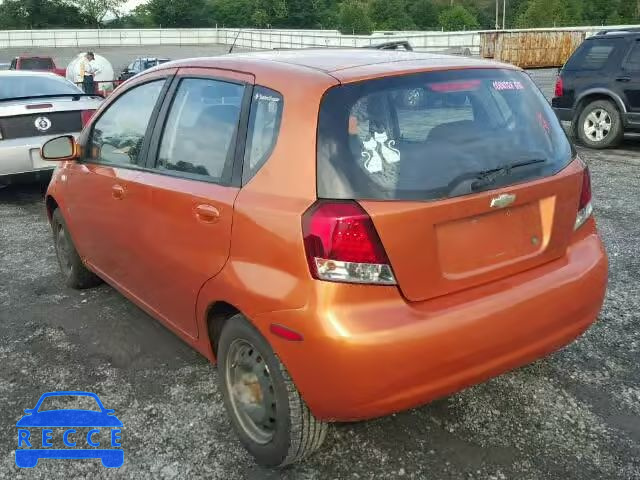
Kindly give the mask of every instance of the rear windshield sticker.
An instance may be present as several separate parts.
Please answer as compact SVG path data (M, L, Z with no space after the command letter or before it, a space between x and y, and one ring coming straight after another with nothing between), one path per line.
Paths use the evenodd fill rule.
M364 151L360 153L364 160L364 167L371 173L378 173L383 171L383 161L390 164L396 163L400 161L400 153L398 149L394 148L395 141L388 138L388 134L385 132L380 133L374 132L373 137L363 143Z
M400 152L395 148L393 148L395 144L395 140L389 140L386 131L381 133L374 133L374 138L377 143L380 144L382 156L387 163L396 163L400 161Z
M364 167L371 173L378 173L382 171L382 159L376 149L377 149L378 144L374 138L372 138L367 141L363 142L364 150L361 155L364 159Z
M494 89L499 91L504 90L522 90L526 87L519 81L493 81L492 85Z

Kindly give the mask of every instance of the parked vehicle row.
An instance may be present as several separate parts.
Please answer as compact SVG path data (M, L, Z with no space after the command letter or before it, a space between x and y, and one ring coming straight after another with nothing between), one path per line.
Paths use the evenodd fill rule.
M133 62L123 69L118 78L119 81L124 81L144 71L167 62L171 60L166 58L146 57L139 57L141 58L136 58Z
M102 102L102 98L94 95L86 95L75 85L62 77L51 73L25 70L0 72L0 184L5 184L23 178L48 178L53 168L52 163L41 160L40 149L46 141L61 134L69 134L77 136L90 117Z
M417 406L537 359L570 342L593 323L602 305L607 281L607 259L592 216L590 176L545 98L527 75L515 67L471 58L359 49L267 52L163 63L128 80L105 101L76 139L70 134L47 141L41 156L59 163L45 197L58 260L67 286L83 289L105 280L217 365L223 402L241 441L261 465L281 466L306 458L324 442L329 422L368 419ZM407 102L419 90L425 99Z

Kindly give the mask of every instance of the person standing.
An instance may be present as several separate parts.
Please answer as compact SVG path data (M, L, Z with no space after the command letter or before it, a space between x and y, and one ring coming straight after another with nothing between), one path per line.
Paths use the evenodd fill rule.
M95 57L92 51L87 53L80 66L80 76L82 80L83 88L84 92L88 94L95 94L95 75L100 72L95 63Z

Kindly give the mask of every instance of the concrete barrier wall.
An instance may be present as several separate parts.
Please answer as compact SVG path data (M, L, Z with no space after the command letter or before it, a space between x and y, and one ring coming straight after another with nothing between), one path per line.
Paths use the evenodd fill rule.
M399 40L409 40L417 51L430 52L444 51L452 48L469 49L472 55L480 55L481 31L448 32L375 32L372 36L356 35L343 35L334 30L273 30L214 28L212 29L130 29L82 30L26 30L0 31L0 48L67 47L134 46L143 45L199 45L222 44L231 45L235 40L236 46L248 49L268 49L322 47L360 47L384 41ZM574 27L553 29L553 31L569 30L576 31L584 31L586 36L592 35L605 27ZM509 32L528 31L552 31L548 29L534 29L530 30L512 30Z

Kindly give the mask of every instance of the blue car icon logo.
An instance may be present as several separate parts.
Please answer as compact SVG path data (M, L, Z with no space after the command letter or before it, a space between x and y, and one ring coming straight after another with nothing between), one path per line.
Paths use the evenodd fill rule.
M91 392L73 391L48 392L42 395L33 409L25 409L25 415L15 424L18 429L18 446L15 452L15 462L18 467L27 468L35 467L40 459L100 459L104 467L117 468L124 464L124 452L121 445L121 429L123 425L111 409L106 409L97 395ZM89 403L91 408L45 408L49 405L59 403L63 400L81 400Z

